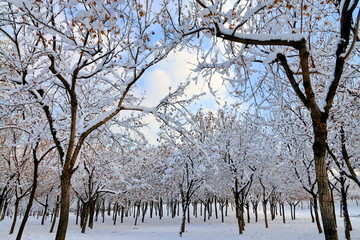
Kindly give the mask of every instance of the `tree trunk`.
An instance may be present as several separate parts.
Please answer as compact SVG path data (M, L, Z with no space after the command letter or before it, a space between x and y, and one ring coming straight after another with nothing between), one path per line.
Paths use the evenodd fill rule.
M258 201L252 201L253 210L255 217L255 222L258 222L258 210L257 212L258 206Z
M89 219L88 226L91 230L93 227L94 222L94 218L96 203L96 199L91 199L89 203Z
M189 206L188 200L187 199L183 199L182 206L182 219L180 229L180 233L179 231L180 238L185 231L186 219L186 215L187 209Z
M204 222L206 222L206 214L207 210L207 206L204 202L203 215L204 219L203 217Z
M279 203L281 204L281 209L283 221L283 223L286 223L285 213L285 209L284 204L285 206L284 202Z
M35 194L37 186L38 171L39 161L34 156L34 163L33 178L32 189L30 193L29 200L20 226L18 232L16 239L17 240L21 240L22 235L31 210ZM33 152L35 151L34 149Z
M1 214L0 219L1 222L4 218L7 210L8 204L8 200L5 200L4 207L3 205L2 212L0 214Z
M153 215L154 201L152 201L154 200L150 201L150 216L148 217L152 218L153 216Z
M59 194L57 197L55 209L53 215L53 217L51 227L49 232L52 233L55 226L56 220L58 214L60 202L59 199Z
M221 222L224 223L224 205L222 204L220 204L221 219Z
M111 203L110 200L107 208L107 215L110 216L111 216Z
M78 225L78 221L80 213L80 208L81 208L80 204L80 200L78 198L77 205L76 216L76 220L75 224Z
M315 221L315 220L313 212L313 208L314 208L313 204L313 200L310 200L309 204L309 208L311 217L313 224Z
M103 200L102 203L102 210L101 208L102 214L102 221L104 224L105 218L105 200Z
M314 210L315 214L315 219L317 226L317 227L319 234L323 232L322 229L319 216L318 209L318 204L317 195L313 195Z
M187 221L190 225L190 202L187 208Z
M142 209L142 222L144 222L148 207L148 202L146 201L147 202L143 202Z
M44 208L44 213L42 217L41 224L42 225L44 225L46 216L48 211L48 205L49 207L48 203L48 199L49 195L46 195L45 205Z
M214 197L214 206L215 214L215 218L218 219L218 212L217 203L217 199L218 198Z
M263 208L264 218L265 224L265 228L268 228L268 224L267 211L267 202L265 201L262 202Z
M89 207L90 203L88 202L84 202L83 205L81 220L81 233L85 233L86 228L89 215L89 211L90 205Z
M331 196L328 181L328 176L326 166L327 127L326 120L325 116L320 118L325 118L325 120L316 118L317 117L312 116L313 125L314 133L314 140L313 149L315 162L316 178L318 186L318 192L320 208L324 230L326 240L338 240L338 235L336 227L336 219L334 213L333 200ZM313 111L311 115L314 115Z
M140 204L142 203L138 202L138 204L133 207L136 209L135 217L134 215L135 219L135 221L134 225L136 226L137 225L137 221L140 214Z
M345 234L346 240L351 240L351 236L350 232L352 229L352 227L350 219L348 210L347 197L347 192L348 188L346 188L345 183L346 180L343 175L340 178L341 187L341 191L342 209L344 217L344 222Z
M63 170L61 178L61 193L60 210L60 214L58 226L55 240L65 240L66 238L67 228L69 219L70 201L70 193L71 175L70 170L64 169Z
M124 217L125 207L123 206L121 206L121 223L123 223Z
M245 205L247 212L247 223L250 223L250 205L248 201Z
M11 234L15 231L14 230L16 224L18 212L19 200L20 202L19 198L16 198L15 205L14 217L13 220L9 234Z
M116 225L117 217L118 207L118 203L116 203L114 204L113 215L113 225Z
M162 198L160 198L159 203L159 219L161 220L163 216L163 202Z

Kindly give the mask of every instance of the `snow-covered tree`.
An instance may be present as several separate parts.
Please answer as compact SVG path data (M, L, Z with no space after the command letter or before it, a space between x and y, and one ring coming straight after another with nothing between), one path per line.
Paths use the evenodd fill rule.
M180 34L173 30L170 5L166 2L140 1L105 1L99 2L67 1L10 1L1 3L1 16L0 33L10 44L0 50L1 60L6 68L1 74L1 79L12 85L12 91L24 91L28 93L28 99L40 105L47 120L53 141L56 146L61 164L61 208L59 225L57 229L56 240L65 239L69 212L71 178L77 166L77 160L84 144L89 135L124 111L131 110L149 110L139 106L141 100L132 94L134 87L145 71L163 59L179 42Z
M209 50L205 49L203 60L199 67L206 73L218 72L227 74L235 85L236 93L253 94L264 100L271 94L279 90L273 82L283 79L287 80L285 84L290 85L295 96L310 113L313 133L313 147L321 213L326 239L334 240L338 239L332 201L328 183L328 177L326 167L326 160L328 125L329 116L339 87L351 72L351 66L357 65L358 59L351 54L356 46L359 19L356 15L359 1L342 0L336 1L249 1L245 3L237 1L232 4L225 1L211 1L195 0L197 10L193 25L196 29L189 30L188 34L197 33L204 33L204 37L215 37L215 42Z

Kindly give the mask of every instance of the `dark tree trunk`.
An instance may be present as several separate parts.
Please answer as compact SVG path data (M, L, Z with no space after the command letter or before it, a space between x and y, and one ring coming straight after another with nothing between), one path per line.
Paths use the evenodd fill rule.
M113 212L113 225L116 225L117 217L118 207L118 203L115 203L113 207L114 207Z
M124 217L125 207L123 206L121 206L121 217L120 215L121 219L121 223L123 223Z
M224 223L224 206L221 202L219 206L220 208L221 218L221 222Z
M347 199L347 195L348 187L345 186L346 179L343 175L340 177L341 189L341 193L342 209L344 217L344 222L345 234L346 240L351 240L351 235L350 231L352 231L352 226L349 215L348 208Z
M317 195L313 195L314 210L315 214L315 219L317 227L319 234L322 233L322 229L319 215L318 210L318 204Z
M258 222L258 205L259 201L250 201L252 202L253 210L255 217L255 222Z
M95 220L97 223L99 215L101 207L101 203L99 201L96 205Z
M102 202L102 221L104 224L105 218L105 198Z
M215 214L215 218L218 219L218 214L217 201L217 197L214 197L214 206Z
M7 209L9 201L7 200L5 200L4 207L3 205L2 212L0 214L1 214L0 219L1 222L4 218L7 210Z
M313 212L313 208L314 208L313 204L313 200L310 200L309 204L309 208L311 217L313 224L315 221L315 220Z
M18 198L16 198L15 203L15 208L14 213L13 220L10 230L9 234L11 234L15 231L14 230L16 224L18 213L19 201L21 200Z
M142 222L144 222L148 207L148 202L143 202L142 209Z
M197 207L198 203L196 202L194 202L193 205L193 214L195 217L196 218L198 217L198 213L197 210L198 212Z
M80 208L81 208L80 204L80 200L78 199L77 203L76 218L76 225L78 225L78 221L80 213Z
M42 217L41 224L42 225L44 225L46 216L47 216L48 212L48 205L49 207L48 203L48 199L49 195L46 195L46 197L44 209L44 213Z
M50 233L52 233L54 229L56 221L57 215L58 215L60 202L59 199L59 194L57 197L55 209L53 214L52 225L51 223Z
M316 115L312 113L312 117L314 133L314 141L313 148L315 163L316 176L318 187L318 193L321 213L325 236L326 240L338 240L338 236L336 224L336 219L334 213L333 199L330 192L328 181L328 176L326 167L327 137L327 130L326 117L324 121L322 117L313 116Z
M66 238L67 228L69 219L70 201L71 174L69 169L63 169L60 186L61 190L60 211L59 223L58 226L55 240L65 240Z
M248 201L245 205L247 212L247 223L250 223L250 205Z
M140 214L140 206L141 202L138 202L134 207L136 210L135 216L133 217L135 217L135 221L134 225L136 226L137 224L138 218Z
M84 202L83 204L81 218L81 233L85 233L88 219L89 217L89 213L90 203L88 202Z
M31 210L37 187L38 169L39 163L40 163L37 159L36 154L36 150L33 150L34 165L33 174L32 190L31 190L28 203L20 226L18 232L16 239L17 240L21 240L23 232Z
M268 228L268 224L267 211L267 201L265 200L266 201L262 201L263 209L264 216L265 228Z
M189 206L187 208L187 221L190 225L190 203Z
M162 219L163 215L163 202L162 198L160 198L159 203L159 219Z
M285 210L284 204L285 206L284 202L282 202L280 203L282 215L283 221L283 223L286 223Z
M89 221L88 226L91 230L93 227L94 222L94 218L96 203L96 199L91 199L89 203Z
M111 202L109 201L107 209L107 215L110 216L111 216Z
M153 215L154 201L150 201L150 216L148 217L152 218L153 216Z

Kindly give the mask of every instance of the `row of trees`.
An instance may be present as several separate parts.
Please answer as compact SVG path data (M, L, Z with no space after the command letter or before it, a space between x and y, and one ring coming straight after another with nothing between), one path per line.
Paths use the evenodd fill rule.
M227 111L221 110L215 113L199 111L192 117L192 124L182 128L181 133L168 126L164 126L161 135L161 144L157 147L153 147L130 144L121 147L105 134L89 139L89 144L83 148L79 161L78 168L73 177L71 196L72 209L81 219L82 232L86 231L87 226L92 228L94 220L101 216L105 218L105 209L112 208L114 225L118 212L122 219L134 210L135 225L142 211L142 222L146 213L155 211L160 218L164 215L163 204L167 204L172 213L181 210L182 216L180 235L185 232L186 219L190 222L190 208L202 204L204 221L213 207L218 207L223 221L225 209L230 202L234 205L238 222L239 233L242 234L252 209L257 220L259 202L264 210L265 227L268 227L268 209L270 209L271 219L275 218L275 210L279 208L285 222L285 203L293 210L302 201L310 201L311 214L320 234L323 231L318 213L318 191L314 169L314 160L311 149L311 138L301 126L306 119L294 118L285 128L282 123L277 128L272 119L270 124L263 118L252 116L232 109ZM22 135L22 130L14 129L6 131L6 136L13 135L14 139L3 136L2 159L3 168L1 216L12 215L14 220L9 233L13 233L18 215L24 215L23 222L28 216L32 205L32 213L41 212L41 221L44 225L45 216L52 215L51 231L53 231L59 207L59 166L56 154L49 153L36 169L32 159L32 154L25 142L29 139ZM342 203L344 216L348 227L347 232L350 238L351 223L346 203L349 197L358 199L356 183L344 175L347 171L337 168L340 163L329 154L328 159L328 169L333 174L330 183L332 194L338 196ZM352 166L358 168L357 162L351 162ZM348 191L351 184L353 190ZM289 134L289 127L293 128ZM21 153L21 157L16 156Z
M253 1L228 3L224 1L106 1L35 1L6 1L0 3L0 30L1 130L3 135L2 166L3 175L0 207L5 206L10 199L15 199L15 207L27 194L29 200L17 238L20 239L42 178L58 174L58 187L48 184L52 191L59 191L60 215L56 236L57 240L65 239L69 216L71 188L86 207L93 205L96 198L105 194L114 194L118 191L132 192L106 186L110 182L123 181L132 182L144 175L110 181L111 172L120 164L109 164L118 157L103 157L112 152L128 155L131 149L136 157L145 154L135 146L144 140L138 129L142 123L137 112L155 114L164 124L162 141L167 146L164 151L172 156L170 164L176 164L172 171L182 176L183 181L177 183L181 190L183 213L183 230L185 226L185 212L195 194L216 171L232 177L220 188L230 189L236 205L240 234L244 227L243 208L254 180L260 182L264 205L268 201L266 191L272 191L278 182L268 179L268 166L276 166L278 170L290 168L284 162L290 160L295 167L295 175L306 190L319 200L325 236L327 240L338 240L328 173L340 182L342 195L346 196L346 181L350 179L359 185L358 172L357 130L359 89L357 46L359 18L355 13L358 6L358 0L310 1ZM210 81L214 74L220 74L229 84L229 90L248 106L252 114L240 117L228 110L211 117L203 113L193 116L183 107L194 98L183 100L189 80L170 93L154 108L142 107L142 98L136 96L136 86L146 71L165 58L172 51L181 47L189 47L198 51L199 64L195 71ZM72 186L73 178L87 178L86 190ZM303 179L301 168L305 168L309 180ZM235 135L221 134L222 130ZM222 164L213 164L214 158ZM279 182L291 182L291 178ZM209 89L215 95L216 89Z

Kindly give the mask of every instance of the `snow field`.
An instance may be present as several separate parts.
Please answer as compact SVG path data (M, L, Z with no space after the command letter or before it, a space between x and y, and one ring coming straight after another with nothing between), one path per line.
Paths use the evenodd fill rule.
M296 219L291 221L288 205L286 208L286 223L282 224L282 218L278 215L275 220L269 220L269 228L265 229L261 208L259 208L259 221L254 223L254 216L251 214L251 223L246 224L245 231L243 235L238 234L237 224L234 213L230 208L224 223L221 223L221 219L216 219L215 216L205 222L201 216L191 218L191 223L186 225L186 233L180 238L179 233L181 217L179 216L173 218L166 216L160 220L155 214L152 219L147 216L143 224L139 218L137 226L134 225L135 219L131 216L124 218L124 223L120 223L120 219L118 219L115 227L112 223L111 218L107 215L103 224L99 218L99 222L94 222L94 229L87 228L85 235L80 233L80 227L75 224L75 216L71 214L67 236L67 240L169 240L176 239L199 240L237 240L241 239L248 240L323 240L325 235L317 233L316 225L311 220L309 211L304 203L304 208L298 207L296 213ZM49 233L50 225L49 218L43 227L40 224L40 219L30 217L23 236L22 240L47 240L55 238L55 233ZM355 202L350 201L350 212L353 229L351 233L352 240L360 240L360 206L356 206ZM14 235L8 235L12 219L6 218L0 224L0 240L14 240L17 232L16 227ZM344 240L344 234L343 219L337 216L339 239ZM339 205L336 209L338 216L339 212ZM21 224L18 218L17 228Z

